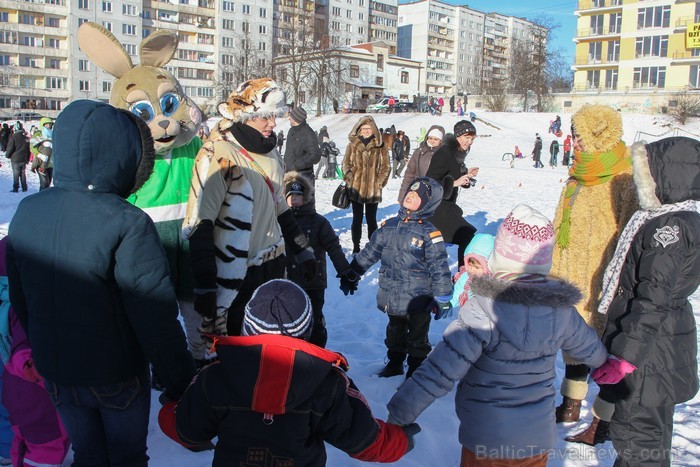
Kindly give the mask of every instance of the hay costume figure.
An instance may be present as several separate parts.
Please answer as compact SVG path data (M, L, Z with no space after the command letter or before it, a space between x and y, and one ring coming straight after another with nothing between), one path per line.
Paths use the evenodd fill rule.
M700 141L684 137L671 137L648 144L637 142L631 148L633 171L640 207L631 218L620 236L614 256L606 269L603 282L603 295L598 311L608 316L602 340L610 353L620 356L639 368L619 384L601 387L600 398L616 403L610 426L612 444L618 454L615 466L669 466L671 462L674 406L694 398L698 390L697 331L693 308L688 299L696 290L700 282L700 215L697 211L697 202L700 198Z
M259 285L269 280L283 277L286 265L285 246L291 250L307 278L316 276L316 260L308 239L298 226L292 212L286 204L282 182L284 171L281 158L276 148L277 138L272 130L276 125L275 118L286 114L284 93L274 81L268 78L244 81L217 108L222 117L197 155L182 235L190 240L192 272L195 280L195 309L203 317L202 330L209 335L240 335L245 305Z
M612 258L619 235L630 217L638 208L637 197L632 176L631 160L628 149L621 139L623 130L620 114L609 106L585 105L572 116L572 130L575 162L569 171L570 177L562 194L555 216L556 242L553 255L552 275L570 281L582 291L582 299L575 305L585 322L602 334L604 322L597 310L601 295L603 272ZM556 422L572 422L578 420L582 400L586 398L588 368L565 354L566 371L561 390L563 402L556 410ZM566 440L591 444L605 441L613 406L597 398L592 409L594 419L590 429Z
M156 157L152 175L140 189L129 197L128 201L145 211L154 222L167 255L172 279L175 286L180 311L184 319L189 349L199 365L203 364L206 349L198 331L201 321L192 304L194 284L189 265L189 246L187 240L181 240L180 232L185 213L194 161L202 142L196 137L202 123L202 113L195 103L186 95L177 79L164 68L177 52L178 36L171 31L157 30L142 41L139 50L141 64L134 66L128 53L109 31L95 23L87 22L78 29L78 40L81 48L93 62L116 78L109 103L118 108L130 111L147 123L154 140Z

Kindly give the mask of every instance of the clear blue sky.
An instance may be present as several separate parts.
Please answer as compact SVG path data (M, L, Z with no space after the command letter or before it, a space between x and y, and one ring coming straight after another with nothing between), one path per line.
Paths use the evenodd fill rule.
M544 14L549 16L561 26L554 33L554 48L562 48L568 62L573 64L574 54L574 44L572 40L576 30L577 18L573 13L578 4L578 0L473 0L469 1L451 0L441 0L447 3L457 5L464 5L483 12L495 12L529 19Z

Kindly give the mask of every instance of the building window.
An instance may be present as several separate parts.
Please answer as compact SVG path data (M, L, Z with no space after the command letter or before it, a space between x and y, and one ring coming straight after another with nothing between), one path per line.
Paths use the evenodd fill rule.
M384 58L383 54L378 54L377 57L377 64L376 64L378 72L379 71L383 71L384 69Z
M122 27L122 33L125 35L131 36L135 36L136 34L136 25L130 24L123 24Z
M250 32L250 26L248 22L242 22L242 30L245 34L246 33Z
M266 43L264 42L259 42L259 48L257 48L261 51L265 51L266 49Z
M78 0L78 8L81 9L85 9L85 10L89 9L89 0Z
M700 66L696 65L694 65L690 66L689 86L692 88L700 88Z
M48 67L46 68L53 69L60 69L60 60L56 59L50 59L48 63Z
M668 50L668 38L667 34L662 36L650 36L637 38L635 42L635 58L648 57L666 57Z
M90 60L81 59L79 60L78 61L78 70L82 72L89 72L90 70Z
M9 16L8 12L0 12L0 22L9 22Z
M138 11L136 5L124 4L122 6L122 11L125 16L138 16Z
M102 12L112 13L112 3L108 1L103 1L102 4Z
M228 30L235 30L235 25L234 20L227 19L223 19L222 22L222 28Z
M665 81L666 67L638 67L634 68L633 79L633 88L645 88L650 87L665 88Z
M79 83L79 89L80 91L89 92L90 90L90 81L84 80L80 80Z
M222 47L228 48L232 48L236 45L235 44L234 38L230 37L223 36L222 39Z
M127 53L131 56L136 56L137 52L137 46L134 44L124 44L125 49Z
M60 47L60 41L59 39L51 38L49 40L49 47L59 49Z
M262 34L267 34L267 29L266 25L259 25L259 33Z
M246 4L242 5L242 13L248 15L250 14L250 5L244 5Z
M403 84L408 84L409 82L409 73L406 71L401 71L400 78L400 82Z
M102 84L102 91L107 93L110 92L111 92L112 83L108 81L103 81Z
M225 11L231 12L235 12L235 5L233 2L229 1L223 1L222 4L222 10Z
M359 66L355 65L350 65L350 69L349 74L350 74L350 78L359 78Z
M267 16L267 12L266 8L259 8L259 16L262 18L266 18Z
M617 90L618 74L618 70L606 70L605 85L605 89L610 90Z
M658 6L656 7L638 8L638 16L637 29L667 27L669 28L671 8L670 6Z
M383 86L383 77L376 77L375 80L375 84L378 86Z

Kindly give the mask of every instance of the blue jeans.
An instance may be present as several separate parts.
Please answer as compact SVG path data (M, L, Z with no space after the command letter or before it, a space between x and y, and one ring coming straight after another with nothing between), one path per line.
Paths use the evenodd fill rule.
M100 386L86 386L76 387L66 386L45 380L45 386L60 415L72 443L75 467L90 466L147 466L149 458L146 453L150 405L150 385L148 373L144 373L141 377L134 377L119 383Z

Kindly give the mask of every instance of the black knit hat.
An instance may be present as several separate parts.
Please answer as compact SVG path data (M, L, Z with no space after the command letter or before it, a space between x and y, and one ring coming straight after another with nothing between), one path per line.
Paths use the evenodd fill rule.
M470 121L466 120L461 120L454 125L454 135L456 138L466 134L472 135L476 136L477 132L475 127Z
M248 336L263 334L274 334L300 338L306 340L310 337L313 324L313 316L308 295L296 284L290 281L282 279L274 279L263 284L256 289L250 300L246 305L242 329L242 334Z

